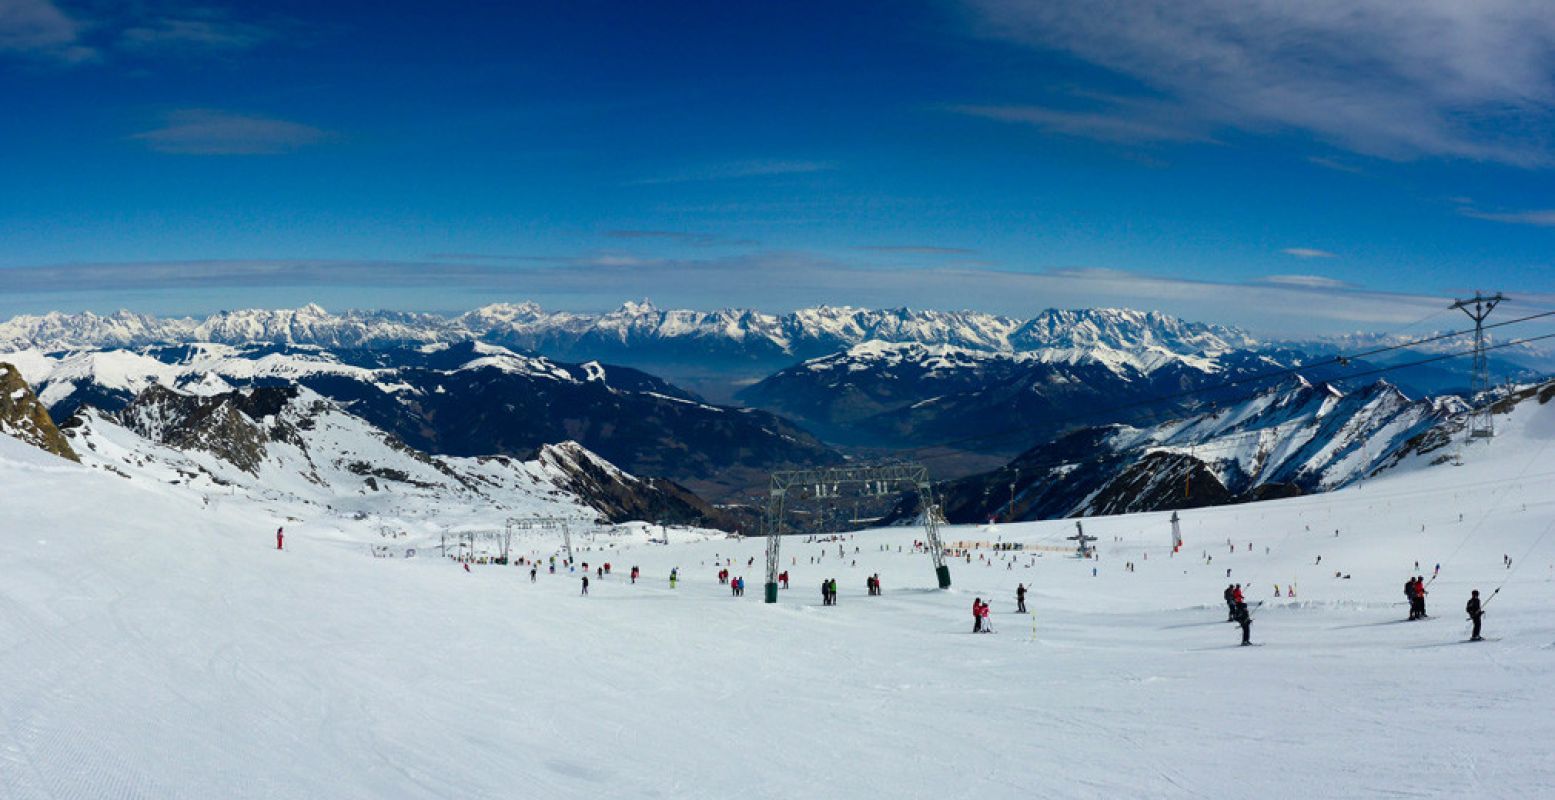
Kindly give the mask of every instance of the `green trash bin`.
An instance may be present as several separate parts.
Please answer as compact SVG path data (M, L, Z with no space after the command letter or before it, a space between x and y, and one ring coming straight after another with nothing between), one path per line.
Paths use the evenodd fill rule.
M778 598L778 582L769 582L765 584L765 603L776 603Z
M949 569L947 565L940 565L936 570L940 589L947 589L951 587L951 582Z

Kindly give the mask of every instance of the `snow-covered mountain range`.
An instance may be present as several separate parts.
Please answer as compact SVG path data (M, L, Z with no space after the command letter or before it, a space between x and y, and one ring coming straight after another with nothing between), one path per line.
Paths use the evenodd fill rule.
M105 316L89 313L18 316L0 324L0 350L130 347L178 343L314 345L334 349L370 349L477 340L567 361L597 360L646 369L716 398L726 398L735 383L749 382L779 368L869 342L947 345L985 352L1157 350L1175 352L1221 351L1257 345L1247 334L1224 327L1187 322L1158 313L1121 309L1047 310L1025 320L971 311L815 307L778 315L741 308L706 311L659 309L648 303L629 302L608 313L549 312L532 303L490 305L456 316L380 311L329 312L314 304L298 309L225 311L202 318L163 318L124 311Z
M948 518L969 522L990 518L1039 519L1193 507L1338 489L1399 461L1400 453L1419 449L1419 440L1429 434L1451 437L1468 406L1458 398L1412 399L1384 380L1350 392L1295 376L1236 403L1153 426L1105 425L1080 429L1023 453L1003 468L949 483L943 497Z
M42 348L123 347L182 342L305 344L334 348L371 348L477 339L563 357L577 356L564 350L588 351L613 348L691 347L698 355L730 347L754 358L773 353L807 359L866 341L948 344L980 350L1012 352L1054 348L1159 346L1174 350L1218 350L1253 346L1256 342L1242 332L1218 326L1186 322L1162 314L1121 309L1047 310L1026 321L973 311L950 312L901 308L880 310L821 306L778 315L739 308L713 311L661 310L649 303L628 302L608 313L547 312L534 303L489 305L454 317L391 311L348 311L336 315L312 303L299 309L222 311L204 318L164 318L124 311L105 316L92 313L25 315L0 323L0 347L11 349Z
M237 388L307 388L418 450L434 454L468 457L502 455L526 458L544 445L573 440L632 474L681 480L711 494L743 487L745 479L781 466L834 463L841 457L803 431L767 412L710 405L663 381L638 371L591 362L576 364L516 353L499 346L467 341L459 344L364 350L326 350L311 346L197 344L45 353L34 349L8 355L58 419L87 406L118 413L151 386L197 395L226 394Z
M957 442L962 449L1011 455L1076 425L1123 421L1138 423L1170 418L1220 398L1218 385L1302 363L1300 354L1281 351L1195 350L1195 340L1144 344L1113 339L1023 352L987 352L952 346L869 342L777 372L737 394L743 402L790 416L830 440L859 445L898 447Z
M365 518L370 516L458 518L479 507L488 515L514 514L567 517L583 523L652 520L708 525L727 521L690 492L669 481L647 481L628 474L573 441L543 445L527 458L434 456L418 451L304 386L217 389L205 384L194 394L152 382L116 413L85 405L57 430L42 403L33 401L26 425L0 424L0 431L37 447L131 480L140 486L168 485L205 504L241 496L241 502L287 508L287 516L303 513ZM33 397L15 368L0 364L20 401Z

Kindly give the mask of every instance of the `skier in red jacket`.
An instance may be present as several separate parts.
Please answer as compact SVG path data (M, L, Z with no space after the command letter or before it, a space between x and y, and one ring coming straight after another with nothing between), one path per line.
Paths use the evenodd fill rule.
M1234 603L1240 604L1244 602L1244 595L1240 584L1236 584L1233 590L1232 598Z
M276 534L276 550L283 550L284 535L283 528L278 527Z

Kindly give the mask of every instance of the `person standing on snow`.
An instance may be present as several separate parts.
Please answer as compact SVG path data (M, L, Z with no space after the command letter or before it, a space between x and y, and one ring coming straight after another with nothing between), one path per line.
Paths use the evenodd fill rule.
M582 576L581 595L588 596L589 578L585 572Z
M1234 585L1229 584L1223 592L1223 598L1228 610L1228 622L1235 621L1235 601L1233 596L1234 592Z
M1470 641L1481 641L1481 625L1483 614L1481 603L1478 590L1473 590L1471 597L1466 606L1466 611L1469 618L1472 622L1473 627Z
M1017 613L1027 613L1025 602L1025 598L1027 591L1022 582L1017 589Z
M1251 619L1248 607L1245 602L1238 601L1236 605L1236 620L1241 627L1242 635L1242 639L1241 646L1251 646L1250 637Z
M1426 597L1427 593L1423 576L1417 576L1415 579L1415 586L1417 602L1417 608L1419 617L1423 619L1428 617L1426 609Z
M537 578L537 566L531 565L530 576L531 583L535 583Z
M972 607L972 612L974 624L972 633L982 633L982 622L983 618L982 609L983 604L980 598L975 598Z
M284 532L282 527L278 527L276 534L276 550L283 550L284 536Z

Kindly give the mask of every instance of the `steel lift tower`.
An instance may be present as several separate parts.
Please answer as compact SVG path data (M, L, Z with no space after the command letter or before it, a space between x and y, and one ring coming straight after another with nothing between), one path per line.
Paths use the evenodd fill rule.
M771 473L768 503L764 522L767 541L765 603L776 603L778 599L778 577L780 570L780 550L788 494L808 487L815 498L838 498L843 486L862 487L867 493L877 496L886 495L897 489L917 493L922 516L926 548L935 568L939 588L948 589L951 585L949 569L944 561L943 546L939 533L942 518L935 503L928 471L923 465L915 463L878 465L862 465L779 471Z
M1475 323L1475 333L1470 393L1472 409L1466 425L1468 440L1493 438L1493 417L1489 396L1491 385L1486 350L1488 344L1484 330L1484 321L1496 306L1506 298L1498 292L1490 297L1478 292L1473 298L1457 300L1452 307L1464 311Z

